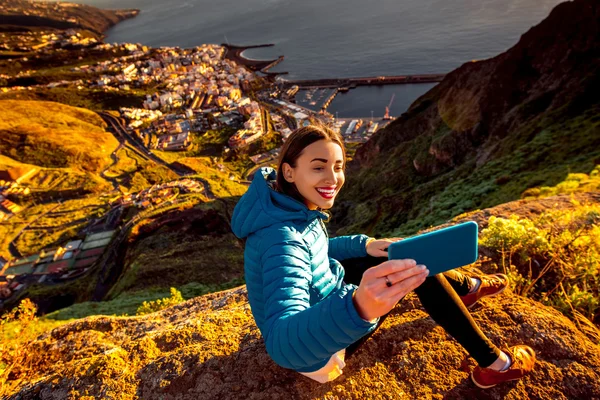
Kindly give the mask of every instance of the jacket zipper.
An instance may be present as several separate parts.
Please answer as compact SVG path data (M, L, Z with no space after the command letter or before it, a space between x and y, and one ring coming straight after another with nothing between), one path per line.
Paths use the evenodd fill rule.
M319 221L328 240L329 240L329 238L327 230L324 224L322 219L320 218L318 218Z

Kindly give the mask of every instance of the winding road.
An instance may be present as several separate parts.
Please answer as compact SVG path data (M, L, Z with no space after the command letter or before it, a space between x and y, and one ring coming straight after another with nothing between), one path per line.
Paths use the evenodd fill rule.
M113 191L119 191L119 184L116 178L106 176L105 172L117 164L119 160L117 153L124 146L124 142L120 140L119 141L119 145L111 154L111 158L113 162L103 170L100 174L101 177L106 180L112 183L113 187Z
M127 141L135 152L141 157L147 160L166 167L179 176L186 176L191 174L189 172L165 162L165 161L158 157L148 150L140 140L128 134L126 128L121 123L119 119L105 112L98 112L99 116L111 127L113 133L119 142L123 141ZM211 200L217 199L212 191L209 182L202 178L194 177L203 183L205 196Z

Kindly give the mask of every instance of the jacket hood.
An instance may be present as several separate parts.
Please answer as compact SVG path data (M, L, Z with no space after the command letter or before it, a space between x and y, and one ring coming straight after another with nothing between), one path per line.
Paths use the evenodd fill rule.
M317 218L328 219L329 215L319 210L311 210L303 203L285 194L275 191L275 186L277 171L271 167L261 167L256 173L247 191L240 199L234 209L231 223L232 231L238 238L242 239L257 231L278 223L289 221L300 223Z

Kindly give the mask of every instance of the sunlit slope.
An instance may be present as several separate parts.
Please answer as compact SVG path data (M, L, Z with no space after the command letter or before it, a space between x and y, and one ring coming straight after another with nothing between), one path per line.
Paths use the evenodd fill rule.
M50 102L2 100L0 104L0 153L19 162L45 167L64 168L71 167L80 168L87 171L98 172L111 162L110 154L118 146L118 142L111 133L105 131L105 124L97 114L87 110Z

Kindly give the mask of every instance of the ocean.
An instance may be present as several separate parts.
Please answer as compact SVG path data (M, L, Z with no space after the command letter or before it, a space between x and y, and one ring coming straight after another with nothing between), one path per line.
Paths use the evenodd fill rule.
M248 50L243 55L258 59L272 59L284 54L285 60L271 71L287 71L286 79L300 79L436 73L446 73L471 60L481 60L495 56L516 44L522 34L544 19L560 0L407 0L403 1L383 0L372 1L356 0L303 1L281 0L208 1L204 0L77 0L101 8L136 8L142 11L136 18L124 21L107 31L107 42L134 42L156 47L166 46L192 47L205 43L246 45L274 43L274 47ZM400 115L418 97L435 85L418 84L358 88L337 96L328 109L340 117L359 117L382 116L393 94L392 115Z

